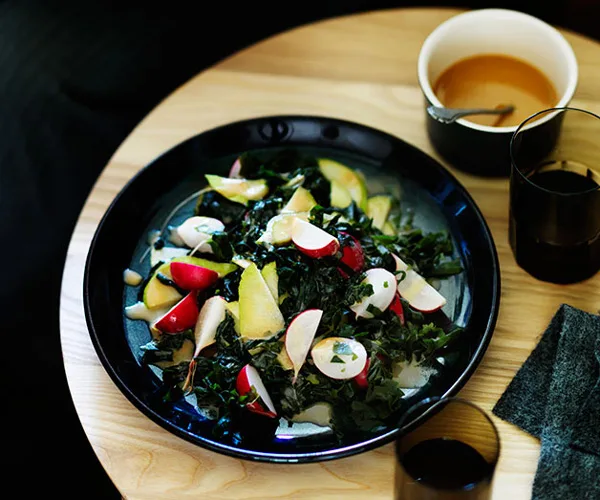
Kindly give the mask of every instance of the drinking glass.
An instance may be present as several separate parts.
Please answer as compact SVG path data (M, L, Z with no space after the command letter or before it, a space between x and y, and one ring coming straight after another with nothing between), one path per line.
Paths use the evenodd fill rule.
M396 457L395 500L488 500L491 495L491 485L500 450L500 442L497 430L489 416L477 406L461 398L448 397L446 398L429 398L416 404L405 413L400 423L400 434L396 441ZM405 426L403 422L414 422Z
M535 277L543 281L566 284L581 281L594 275L600 268L600 173L600 117L589 111L569 107L544 110L531 116L518 127L510 142L510 154L512 163L510 185L509 238L512 251L519 266ZM546 134L540 134L541 128L532 128L531 124L538 120L545 120L558 114L562 125L556 142Z

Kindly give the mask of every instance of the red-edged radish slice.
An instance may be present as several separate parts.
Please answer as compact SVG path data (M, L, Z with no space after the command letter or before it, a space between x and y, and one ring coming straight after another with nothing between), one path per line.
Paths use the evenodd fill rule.
M287 329L285 337L285 345L288 356L292 363L294 370L293 384L295 382L299 372L304 363L313 341L321 319L323 311L319 309L308 309L299 314L292 320Z
M343 263L355 272L358 272L362 270L365 262L363 249L359 241L354 237L346 233L341 233L349 236L349 240L347 244L342 247L342 256L340 260Z
M196 368L196 363L195 359L199 356L202 350L214 343L218 327L225 318L226 313L227 303L223 297L217 296L213 296L205 301L199 313L194 330L194 335L195 347L192 359L190 362L186 379L182 388L185 393L192 389L192 385L194 375Z
M371 285L373 289L373 294L363 298L358 302L349 307L355 313L356 317L372 318L373 314L368 311L369 306L373 306L381 311L385 311L392 301L396 293L396 279L394 275L385 269L381 268L374 268L366 271L366 276L362 283Z
M334 255L339 249L339 241L333 236L309 222L299 219L295 219L292 231L292 240L295 245L301 252L310 257L317 258Z
M177 286L185 290L202 290L207 288L214 284L218 279L219 275L216 271L193 264L182 262L171 262L170 267L171 275L173 280Z
M369 384L368 383L368 373L370 365L370 361L368 358L363 369L359 374L354 377L354 381L357 387L361 389L367 389Z
M207 243L213 233L223 231L225 226L220 220L214 218L201 216L194 216L189 218L177 227L177 233L186 245L191 248L196 248L201 252L212 252L209 244Z
M218 327L225 318L227 307L227 302L222 296L213 296L206 300L200 311L195 325L194 332L195 345L194 358L197 357L204 348L214 343Z
M197 293L192 291L175 305L161 318L154 325L157 329L164 333L178 333L194 327L199 313L197 302Z
M258 371L249 364L242 368L238 375L236 382L236 386L237 392L241 395L245 395L254 390L258 398L248 403L245 407L252 412L267 416L274 418L277 414L275 407L262 381Z
M367 353L363 345L356 340L340 337L331 337L322 340L313 347L311 351L311 356L316 367L325 375L334 379L350 379L356 377L364 369L367 359Z
M404 326L405 322L404 310L402 304L400 300L400 296L397 291L396 294L389 307L390 310L396 314L399 319L401 325Z
M240 158L238 157L232 165L228 174L229 178L240 178L241 176L241 172L242 166Z
M446 300L440 293L415 271L409 268L407 264L396 255L392 254L396 263L396 270L405 272L404 279L401 275L397 276L399 280L397 288L401 296L408 302L410 306L419 311L427 313L433 312L438 310L446 304Z

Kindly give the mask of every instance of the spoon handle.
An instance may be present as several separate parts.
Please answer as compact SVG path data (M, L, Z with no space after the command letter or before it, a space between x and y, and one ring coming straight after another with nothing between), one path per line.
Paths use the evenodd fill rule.
M495 109L477 108L464 109L458 108L449 108L433 106L428 106L427 111L433 118L445 124L449 124L464 116L478 114L490 114L495 115L508 113L514 111L514 106L510 105Z

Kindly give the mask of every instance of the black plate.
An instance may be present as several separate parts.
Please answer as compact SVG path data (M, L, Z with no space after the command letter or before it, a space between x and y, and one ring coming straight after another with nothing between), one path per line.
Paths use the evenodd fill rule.
M226 125L198 135L172 148L138 173L121 191L107 210L96 231L87 258L83 293L86 318L93 344L106 370L124 395L143 413L169 431L191 442L220 453L252 460L293 463L319 461L349 456L375 448L393 440L398 431L392 421L386 430L377 434L356 434L339 441L321 428L308 424L280 430L275 438L237 445L216 440L211 435L212 423L201 418L189 403L164 404L157 393L160 382L155 373L140 364L139 346L150 339L144 322L134 322L124 318L123 307L136 301L137 290L123 285L123 270L129 266L144 273L149 269L138 264L139 257L145 248L148 231L161 225L168 213L182 200L205 185L204 173L226 174L235 157L243 151L270 151L284 147L300 148L304 152L328 156L360 169L367 175L370 193L393 187L406 205L416 209L415 223L427 230L449 229L455 243L456 254L462 261L466 271L443 282L441 291L449 301L442 312L455 323L466 328L455 344L441 373L410 398L415 400L428 396L453 395L465 384L481 360L493 333L499 307L500 279L497 255L491 234L476 204L455 178L435 160L398 138L362 125L323 117L286 116L259 118ZM192 211L193 202L177 213L183 218Z

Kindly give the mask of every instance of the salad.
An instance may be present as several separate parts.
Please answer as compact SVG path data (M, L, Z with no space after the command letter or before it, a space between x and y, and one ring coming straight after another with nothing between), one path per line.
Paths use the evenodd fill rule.
M328 427L339 435L355 432L376 432L402 406L405 397L426 383L450 343L460 334L460 328L444 325L434 319L446 302L435 286L440 280L463 271L458 260L452 260L452 241L446 232L426 233L413 225L413 215L395 196L385 193L369 195L363 174L337 161L300 154L296 151L283 151L264 158L248 152L238 157L227 176L205 175L208 186L194 195L195 211L171 226L175 210L152 239L144 258L150 260L151 270L144 276L129 268L124 273L126 284L139 287L139 301L124 307L128 319L146 321L152 340L141 346L142 362L160 373L165 401L191 400L199 413L215 422L214 431L219 437L236 436L250 417L267 423L271 430L282 423L307 422Z

